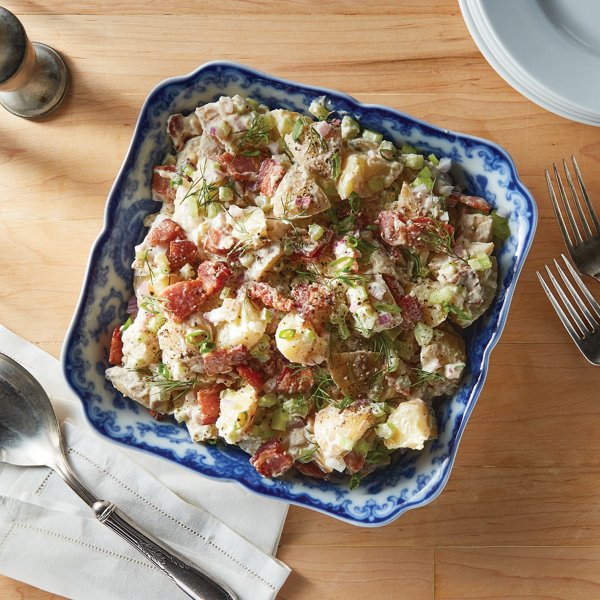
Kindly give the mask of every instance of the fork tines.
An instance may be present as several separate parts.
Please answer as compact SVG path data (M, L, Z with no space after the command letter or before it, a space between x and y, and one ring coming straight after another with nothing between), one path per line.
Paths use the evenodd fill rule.
M574 156L571 156L572 161L580 192L582 196L593 227L590 227L590 223L572 179L569 168L565 160L562 161L567 182L579 219L584 231L583 237L567 195L560 174L554 162L553 169L562 203L570 225L573 232L574 242L569 234L567 226L557 199L549 172L545 169L546 180L554 211L564 239L568 247L572 247L600 236L600 222L592 205L581 175L580 169Z
M555 277L549 267L545 265L546 274L562 303L561 305L540 272L536 272L542 286L557 314L570 335L586 358L597 365L600 351L600 305L594 298L566 257L561 254L568 271L580 290L579 293L557 261L554 259L554 266L570 295L567 295L559 282Z

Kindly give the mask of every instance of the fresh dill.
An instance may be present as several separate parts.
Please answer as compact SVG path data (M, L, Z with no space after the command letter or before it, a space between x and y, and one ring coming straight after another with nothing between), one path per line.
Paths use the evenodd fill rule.
M169 369L165 364L160 363L154 372L146 368L137 371L142 373L142 379L147 388L157 388L161 394L169 395L176 393L171 399L173 401L186 394L194 388L199 382L198 378L189 381L177 380L173 380Z
M456 254L454 247L454 242L453 231L444 223L435 219L431 219L431 227L427 230L420 233L419 239L426 245L428 249L436 253L445 254L466 263L468 262Z
M247 156L258 156L260 153L260 147L266 146L269 142L269 135L271 128L269 124L262 114L256 113L247 130L235 132L241 135L237 143L242 155Z
M444 381L444 377L439 373L431 372L421 369L417 368L413 368L412 371L416 377L415 381L411 384L411 388L414 387L418 387L425 384L431 384L440 383Z
M150 278L151 283L154 284L154 271L150 263L150 261L148 257L150 250L146 250L143 261L145 266L147 267Z
M417 251L407 248L403 248L402 251L407 262L408 277L413 281L420 277L425 277L428 272L427 268L423 266L420 255Z

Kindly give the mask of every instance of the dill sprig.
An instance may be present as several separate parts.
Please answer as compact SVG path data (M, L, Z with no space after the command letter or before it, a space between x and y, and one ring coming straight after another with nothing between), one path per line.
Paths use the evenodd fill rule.
M466 263L467 261L456 254L454 250L454 241L453 232L442 222L435 219L431 219L431 228L426 231L421 232L419 238L427 247L431 251L447 255L462 261Z
M255 156L259 154L259 148L268 144L269 140L269 135L271 128L262 114L256 113L247 130L234 132L241 135L238 141L238 147L241 151L241 155L251 156Z
M139 369L134 369L138 372L142 373L142 379L146 387L151 388L158 388L161 394L170 395L176 392L178 393L170 399L174 401L191 391L200 381L196 378L190 381L176 380L173 379L169 369L164 363L159 363L154 372L147 368Z
M154 284L154 271L150 263L148 256L150 250L146 250L143 261L144 264L147 268L149 273L151 283Z
M440 383L444 381L444 377L440 373L431 372L421 369L417 368L413 368L412 371L416 377L415 381L411 384L411 388L414 387L418 387L425 384L431 384Z

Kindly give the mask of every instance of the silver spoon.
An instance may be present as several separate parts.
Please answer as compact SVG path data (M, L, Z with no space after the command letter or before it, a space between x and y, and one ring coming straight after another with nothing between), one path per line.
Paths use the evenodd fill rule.
M68 463L60 430L53 408L46 393L34 377L22 366L0 352L0 461L21 466L47 466L54 470L81 499L91 507L97 519L126 540L167 575L189 596L198 600L237 600L237 596L223 585L219 584L154 537L144 532L110 502L98 498L80 482Z

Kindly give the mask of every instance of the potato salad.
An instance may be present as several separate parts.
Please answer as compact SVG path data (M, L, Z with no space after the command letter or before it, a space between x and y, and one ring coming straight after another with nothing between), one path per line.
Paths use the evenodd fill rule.
M488 309L496 289L497 269L494 248L508 233L508 223L482 198L468 195L452 184L449 158L423 153L406 143L393 143L347 114L336 113L324 97L313 101L307 114L265 106L236 94L199 107L189 115L172 114L166 127L174 148L151 173L153 198L163 204L158 212L145 218L149 231L136 249L132 267L135 294L127 306L128 320L113 331L107 377L119 392L148 408L157 420L169 415L186 426L194 442L235 444L250 454L250 462L263 477L280 477L293 468L310 477L326 478L336 473L350 475L350 487L401 452L421 450L437 433L433 402L456 391L466 364L465 346L460 332Z

